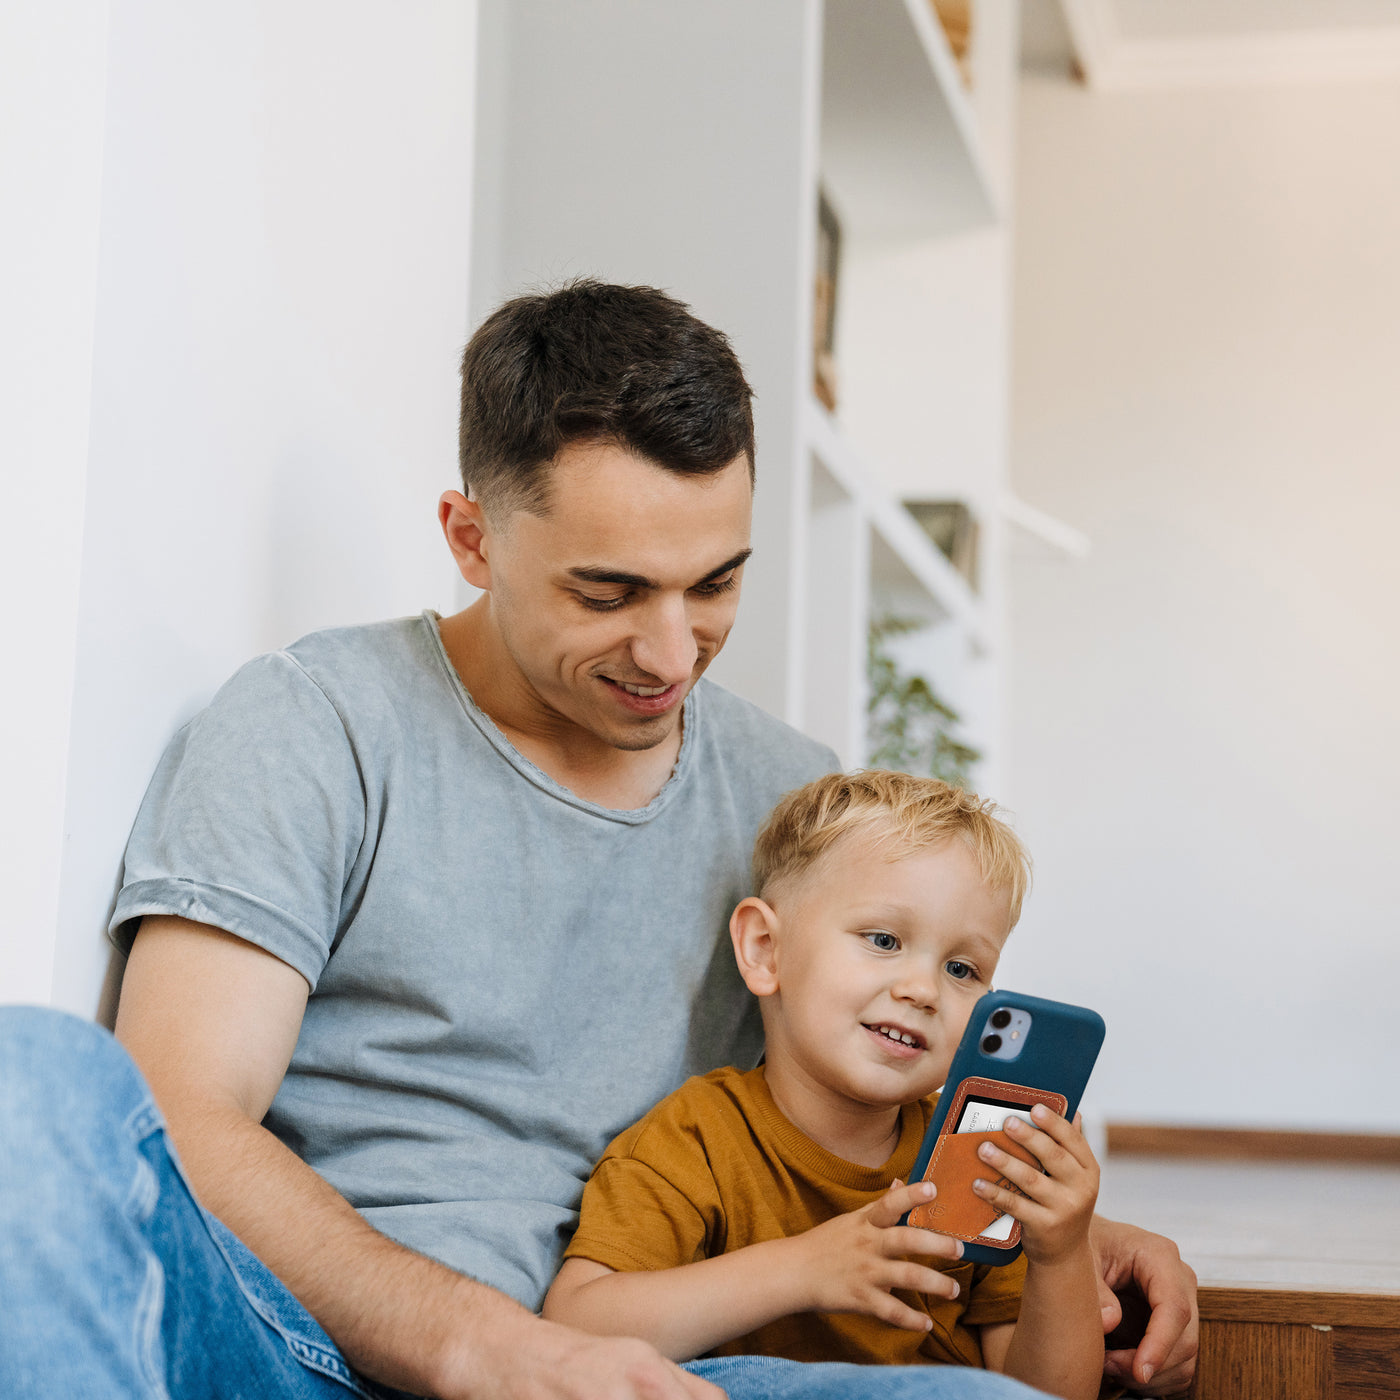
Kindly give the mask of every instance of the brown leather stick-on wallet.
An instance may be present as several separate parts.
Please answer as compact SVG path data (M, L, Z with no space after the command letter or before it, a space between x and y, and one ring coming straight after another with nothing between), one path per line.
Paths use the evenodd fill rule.
M989 1079L968 1078L957 1087L923 1179L933 1181L938 1190L934 1201L911 1210L907 1223L962 1239L1006 1249L1020 1242L1020 1223L1015 1221L1008 1239L985 1239L982 1234L1002 1213L973 1193L972 1182L978 1178L991 1180L1004 1189L1021 1194L1009 1180L999 1175L976 1155L982 1143L989 1140L1002 1150L1039 1170L1041 1163L1002 1130L960 1133L954 1132L969 1098L1013 1103L1027 1109L1040 1102L1056 1113L1064 1114L1067 1104L1063 1095Z

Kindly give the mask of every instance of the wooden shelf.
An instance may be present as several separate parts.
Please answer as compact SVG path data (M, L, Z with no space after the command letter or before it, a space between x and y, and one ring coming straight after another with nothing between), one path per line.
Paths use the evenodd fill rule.
M823 39L820 162L822 177L847 233L858 238L909 239L948 234L989 224L999 216L973 112L945 37L928 0L826 0Z

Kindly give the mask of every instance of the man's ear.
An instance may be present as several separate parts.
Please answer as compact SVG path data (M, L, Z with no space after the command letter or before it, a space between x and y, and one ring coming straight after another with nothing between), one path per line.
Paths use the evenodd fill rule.
M488 559L489 531L481 506L458 491L450 490L441 495L438 508L439 521L450 550L463 579L476 588L489 591L491 587L491 573Z
M780 927L779 917L774 909L761 898L748 897L737 906L730 919L730 933L739 972L750 991L759 997L771 995L778 991L777 950L777 937Z

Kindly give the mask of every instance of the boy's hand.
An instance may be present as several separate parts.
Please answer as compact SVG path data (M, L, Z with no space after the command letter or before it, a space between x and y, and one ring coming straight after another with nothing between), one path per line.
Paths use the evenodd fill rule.
M1039 1103L1032 1109L1033 1128L1018 1117L1007 1118L1003 1130L1041 1162L1044 1173L986 1142L979 1151L980 1158L1025 1194L1017 1194L980 1179L972 1187L980 1198L1021 1222L1023 1248L1028 1260L1038 1265L1054 1264L1087 1247L1089 1227L1099 1187L1099 1166L1080 1129L1082 1115L1071 1124Z
M870 1205L825 1222L792 1239L804 1252L799 1266L806 1281L807 1311L862 1313L911 1331L928 1331L931 1319L891 1295L895 1288L951 1298L957 1296L959 1286L952 1278L905 1256L922 1255L945 1259L960 1258L963 1246L955 1239L921 1228L898 1224L903 1215L916 1206L925 1204L936 1195L932 1183L905 1185L896 1180L882 1197Z

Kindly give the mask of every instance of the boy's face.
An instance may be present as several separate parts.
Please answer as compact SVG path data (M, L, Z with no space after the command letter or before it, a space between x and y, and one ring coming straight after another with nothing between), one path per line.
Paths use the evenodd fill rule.
M943 1083L975 1002L988 990L1009 930L1009 894L985 885L972 852L960 839L890 862L877 853L872 837L855 832L837 842L827 854L773 898L766 956L772 967L755 972L739 960L750 988L763 998L768 1064L801 1080L811 1090L855 1104L884 1107L909 1102L932 1092ZM744 908L736 912L736 944L743 936Z

